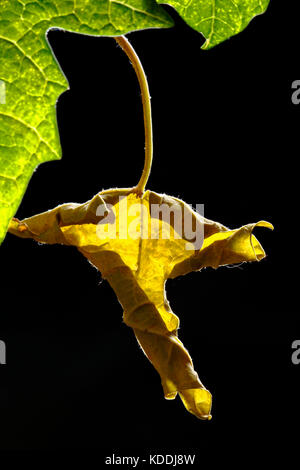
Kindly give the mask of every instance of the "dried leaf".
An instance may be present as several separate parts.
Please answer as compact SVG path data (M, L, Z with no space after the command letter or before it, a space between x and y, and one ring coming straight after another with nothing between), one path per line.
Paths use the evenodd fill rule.
M102 191L85 204L64 204L50 211L19 221L13 218L8 231L22 238L32 238L41 243L53 244L57 243L75 246L96 267L101 271L103 278L107 279L114 290L124 310L124 322L132 328L141 347L160 375L164 392L165 398L174 399L178 392L188 411L202 419L211 419L211 394L203 385L193 367L192 359L178 337L179 319L172 311L166 298L165 287L166 280L209 266L215 268L222 265L252 261L258 261L265 257L265 253L259 242L251 233L256 226L272 228L272 225L264 221L247 225L233 231L220 224L204 218L179 199L149 191L139 196L130 189ZM187 220L190 224L189 230L185 230Z

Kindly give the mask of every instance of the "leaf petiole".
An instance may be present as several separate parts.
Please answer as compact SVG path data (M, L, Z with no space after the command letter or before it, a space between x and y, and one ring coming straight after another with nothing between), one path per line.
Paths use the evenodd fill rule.
M144 192L145 187L149 178L151 170L153 155L153 139L152 124L151 101L147 79L141 63L134 49L125 36L119 36L114 38L128 57L136 73L140 85L143 108L145 135L145 161L142 175L137 185L133 189L132 191L140 195Z

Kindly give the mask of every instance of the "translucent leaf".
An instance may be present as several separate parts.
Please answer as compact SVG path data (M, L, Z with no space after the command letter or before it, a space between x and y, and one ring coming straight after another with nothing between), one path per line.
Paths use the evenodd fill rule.
M256 16L266 11L270 0L166 0L156 0L160 4L168 4L174 7L187 24L197 31L203 34L206 40L203 49L209 49L244 30L251 20Z
M99 269L114 290L124 310L124 322L133 329L138 341L146 355L160 375L165 398L174 399L178 393L188 411L202 419L210 419L211 403L211 394L203 385L194 369L191 357L178 337L179 319L172 311L166 297L165 286L166 280L207 267L217 268L222 265L261 260L265 257L265 253L259 242L252 234L254 228L258 226L272 228L271 224L263 221L232 230L220 224L204 218L179 199L147 191L140 197L129 189L102 191L85 204L65 204L45 213L20 221L13 219L9 228L10 232L22 238L32 238L41 243L53 244L57 243L74 246L95 266Z
M35 168L43 162L60 159L61 151L56 119L55 105L60 94L68 88L68 83L54 57L46 37L46 31L53 27L63 28L68 31L92 35L107 36L121 35L134 30L149 28L162 28L172 26L173 22L162 6L158 6L154 0L80 0L74 1L51 0L1 0L0 5L0 244L4 237L10 220L15 214Z

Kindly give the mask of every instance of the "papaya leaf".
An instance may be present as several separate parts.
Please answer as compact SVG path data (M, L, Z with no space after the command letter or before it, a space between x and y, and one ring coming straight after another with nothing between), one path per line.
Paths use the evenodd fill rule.
M244 30L251 20L256 16L265 12L269 4L270 0L166 0L156 0L160 4L168 4L175 8L179 14L185 21L190 26L197 31L203 34L206 40L202 48L209 49Z
M232 230L220 224L204 218L181 200L147 190L140 196L131 189L118 189L100 192L90 201L84 204L64 204L50 211L20 221L13 219L10 224L9 231L16 236L23 238L31 238L40 243L73 245L98 269L114 290L124 310L123 318L126 325L132 328L138 341L144 352L160 375L165 398L174 399L178 393L188 411L201 419L210 419L212 398L210 392L203 385L194 369L191 357L178 337L179 319L172 311L166 297L165 288L166 280L207 267L216 268L223 265L262 260L266 254L252 232L257 225L273 229L271 224L263 221Z
M59 0L1 0L0 5L0 244L4 237L10 220L16 212L34 170L42 162L60 159L61 151L56 119L55 104L61 93L68 89L68 83L53 55L45 34L52 27L62 28L68 31L92 35L116 36L138 29L171 27L173 23L168 14L152 0L79 0L75 1Z

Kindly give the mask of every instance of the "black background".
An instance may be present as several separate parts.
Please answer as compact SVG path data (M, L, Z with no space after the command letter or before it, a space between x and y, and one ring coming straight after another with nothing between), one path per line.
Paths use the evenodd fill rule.
M111 288L75 249L62 246L43 246L8 235L1 248L1 313L0 338L7 343L7 366L0 366L0 450L69 450L70 458L81 450L89 450L88 455L96 455L100 466L106 455L147 455L151 452L196 453L198 464L205 454L214 458L217 454L233 463L242 448L245 459L263 457L269 460L280 453L291 456L296 437L293 426L299 422L299 366L291 364L292 342L299 337L298 280L298 172L300 108L291 103L291 83L299 77L300 34L297 30L297 11L283 11L281 2L273 0L266 14L256 18L244 32L210 51L201 51L202 37L191 29L168 7L177 24L174 29L136 32L128 36L140 57L148 77L152 98L154 135L154 162L148 188L179 197L191 204L205 203L205 216L233 228L263 219L275 224L275 232L257 228L256 234L269 256L261 262L233 268L209 269L167 282L167 294L173 310L181 319L180 337L189 351L202 381L213 394L213 419L209 422L200 421L186 411L179 398L173 401L164 401L159 376L138 347L132 331L122 323L122 310ZM48 39L70 84L70 89L59 98L57 110L63 153L63 160L42 164L34 174L17 215L21 218L44 211L64 202L85 202L101 189L136 185L142 169L144 141L142 111L136 77L126 57L113 39L82 36L61 31L49 31Z

